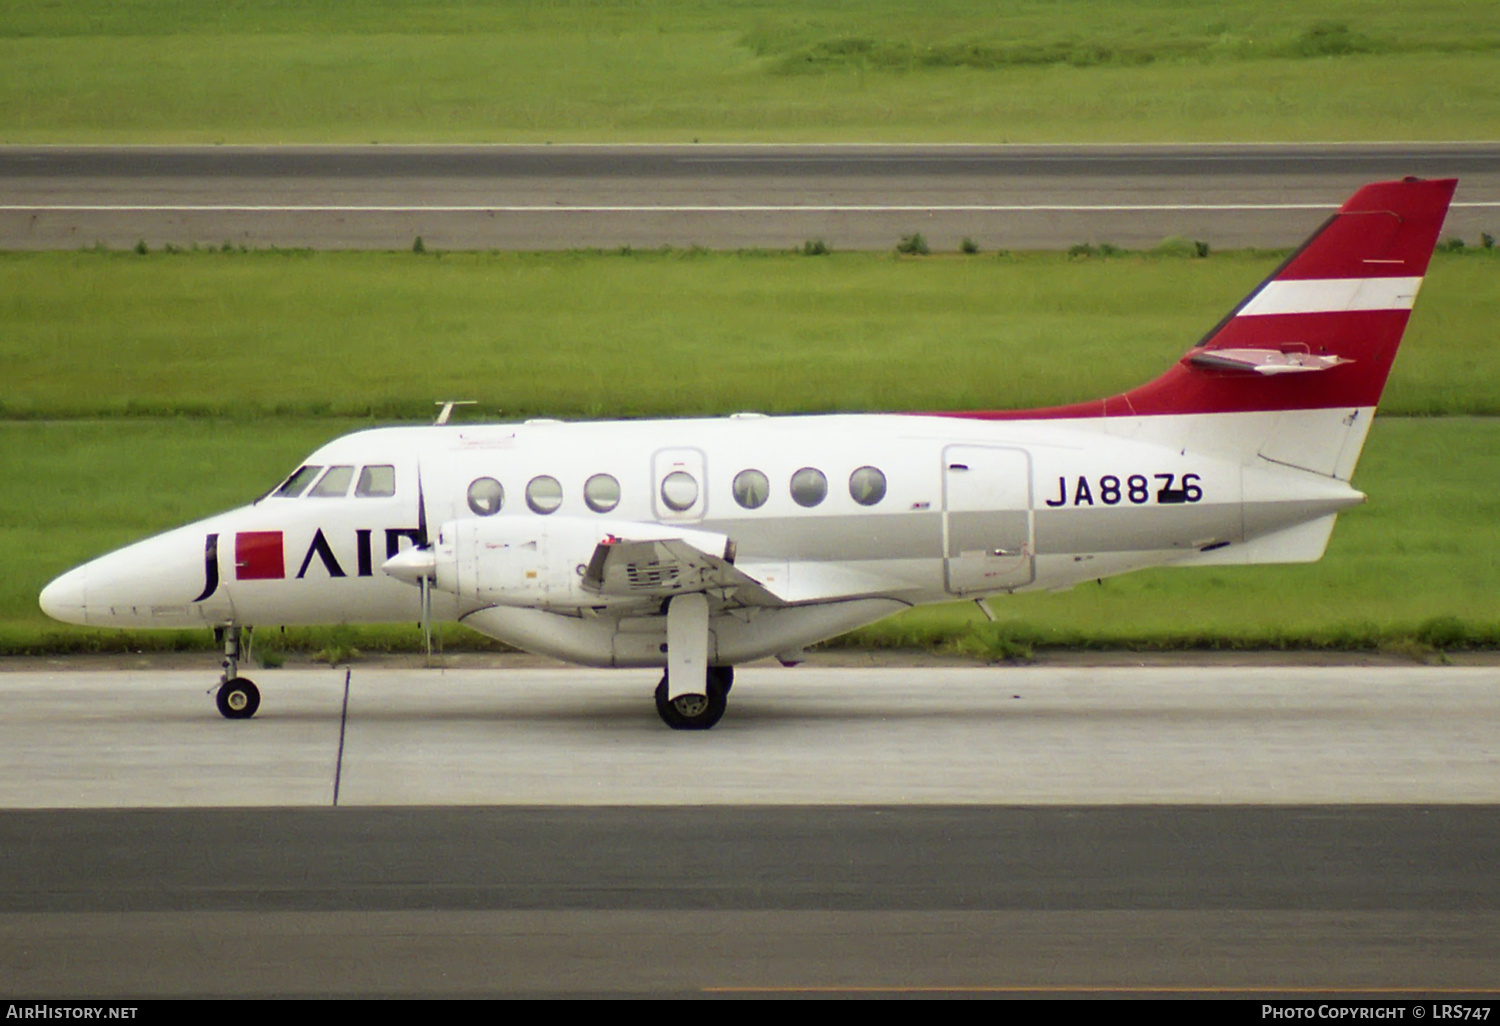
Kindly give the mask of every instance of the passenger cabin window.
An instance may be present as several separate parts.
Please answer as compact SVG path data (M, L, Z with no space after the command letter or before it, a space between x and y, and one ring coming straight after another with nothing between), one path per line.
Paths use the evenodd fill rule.
M684 471L677 470L667 474L661 485L661 496L664 503L674 512L683 512L689 510L697 500L699 490L696 478Z
M489 477L481 477L473 481L467 491L467 505L478 516L490 516L500 511L504 501L504 488L498 481Z
M550 514L560 507L562 500L562 491L560 483L553 477L543 475L533 478L526 488L526 499L529 509L539 514Z
M277 497L297 498L317 476L323 468L315 465L304 465L294 472L274 494Z
M353 477L354 467L345 465L331 467L307 495L311 497L342 497L347 494Z
M356 497L392 497L395 493L395 471L393 465L372 465L362 468L355 491Z
M884 473L875 467L867 466L855 470L851 475L849 481L849 493L856 503L865 506L872 506L877 504L885 497L887 485Z
M593 512L606 513L615 509L619 502L621 495L619 483L614 477L608 474L596 474L587 479L584 488L584 496L586 504Z
M809 508L819 505L827 496L827 480L822 472L814 468L804 466L791 477L790 488L793 499L798 505Z
M769 497L769 482L767 476L759 470L746 469L735 476L732 486L733 496L739 505L748 509L756 509L763 505Z

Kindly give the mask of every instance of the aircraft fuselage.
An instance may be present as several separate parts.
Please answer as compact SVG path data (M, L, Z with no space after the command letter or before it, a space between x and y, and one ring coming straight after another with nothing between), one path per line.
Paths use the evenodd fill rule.
M424 518L442 546L473 549L452 554L453 580L438 579L432 614L590 664L664 665L662 591L607 596L585 588L582 573L598 543L625 525L649 524L725 536L735 542L734 564L774 590L775 604L752 607L726 597L712 603L712 618L739 636L734 661L783 651L910 605L1024 590L1058 588L1147 566L1198 560L1232 561L1244 543L1324 520L1363 497L1338 478L1255 460L1136 439L1152 427L1113 421L970 421L944 416L872 415L764 417L743 415L724 419L386 428L345 436L314 452L304 465L318 468L295 496L274 494L103 557L57 580L43 598L49 614L82 623L127 627L416 621L421 615L418 591L381 568L418 541ZM798 630L750 630L745 621L776 619L778 609L836 605ZM464 575L489 546L513 553L514 574ZM356 495L365 468L390 468L388 494ZM558 639L539 646L532 634L548 621ZM637 638L622 648L619 633ZM1193 432L1211 438L1210 424Z

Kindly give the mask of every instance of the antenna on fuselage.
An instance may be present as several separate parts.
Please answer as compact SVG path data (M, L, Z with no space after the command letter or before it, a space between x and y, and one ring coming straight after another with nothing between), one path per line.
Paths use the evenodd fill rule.
M456 401L437 401L434 405L440 406L441 409L434 423L439 426L447 424L451 415L453 408L457 405L473 405L477 404L477 400L460 400Z

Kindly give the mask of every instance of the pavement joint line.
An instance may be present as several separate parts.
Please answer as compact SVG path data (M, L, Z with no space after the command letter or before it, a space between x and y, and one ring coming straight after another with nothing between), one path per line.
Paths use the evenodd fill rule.
M342 761L344 756L347 725L347 718L350 690L350 682L352 675L352 668L346 668L340 717L339 735L333 791L332 806L337 807L339 803L340 790L342 771Z

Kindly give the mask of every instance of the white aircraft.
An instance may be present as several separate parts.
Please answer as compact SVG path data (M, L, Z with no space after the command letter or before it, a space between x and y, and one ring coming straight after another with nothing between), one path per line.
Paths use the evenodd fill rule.
M48 615L70 623L134 628L208 626L222 632L225 655L216 704L226 718L250 718L259 706L259 690L237 671L245 625L455 620L521 649L591 666L666 668L654 695L661 718L674 729L709 729L725 711L734 665L772 655L792 663L803 647L915 605L1072 585L1145 567L1300 562L1320 559L1338 512L1365 500L1350 480L1457 182L1409 179L1366 186L1164 375L1125 394L1079 405L1026 411L774 417L743 413L725 419L401 427L362 431L324 445L274 490L253 503L105 555L52 581L39 598Z

